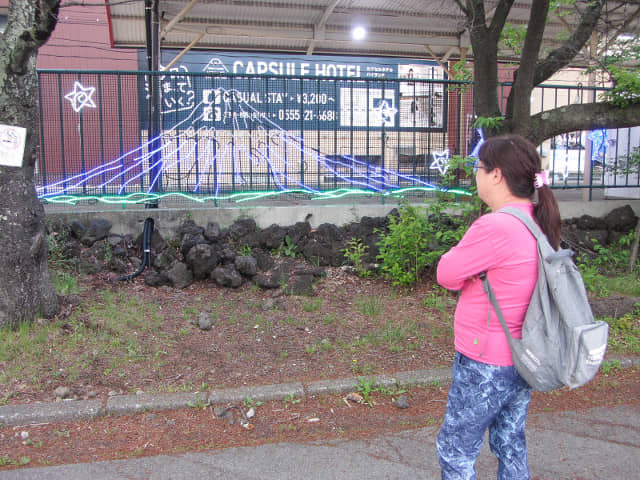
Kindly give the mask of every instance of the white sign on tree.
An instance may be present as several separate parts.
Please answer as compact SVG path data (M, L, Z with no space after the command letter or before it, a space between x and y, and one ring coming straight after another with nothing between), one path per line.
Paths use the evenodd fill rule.
M4 125L0 124L0 165L16 167L22 167L26 136L26 129L21 127Z

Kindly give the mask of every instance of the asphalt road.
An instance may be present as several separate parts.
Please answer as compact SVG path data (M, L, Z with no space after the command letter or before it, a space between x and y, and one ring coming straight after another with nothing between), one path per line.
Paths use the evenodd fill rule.
M435 439L439 427L428 427L363 441L323 441L306 444L285 443L198 453L140 458L126 460L25 469L0 472L0 480L30 480L49 479L72 480L160 479L281 480L332 479L346 480L401 479L437 479L440 475L435 450ZM594 408L579 412L543 413L529 416L528 429L529 458L532 479L566 480L591 480L608 479L625 480L640 479L640 407L623 405L612 408ZM477 464L478 480L496 479L496 461L485 442Z

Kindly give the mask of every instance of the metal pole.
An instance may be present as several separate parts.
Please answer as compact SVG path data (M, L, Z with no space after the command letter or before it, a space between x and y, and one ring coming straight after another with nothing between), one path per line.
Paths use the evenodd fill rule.
M151 18L152 4L151 0L145 0L145 23L146 43L147 65L147 70L152 70L152 47L151 38L152 34L151 25Z
M159 26L159 0L145 0L145 19L149 18L147 25L147 55L150 65L150 69L153 73L149 80L150 97L149 108L149 138L150 142L149 146L153 153L150 158L151 165L150 174L150 192L158 192L162 191L162 158L160 150L161 146L160 133L160 88L158 75L160 59ZM145 208L158 208L158 201L154 200L145 204Z
M588 189L583 190L583 194L582 196L584 201L592 201L593 186L592 163L593 142L586 138L586 146L584 164L584 173L583 180L588 181ZM592 35L590 42L590 57L589 64L594 65L596 61L595 58L595 53L597 50L598 38L595 32ZM595 102L596 100L596 79L595 72L591 71L588 76L588 85L592 88L590 101ZM582 132L579 133L582 137Z

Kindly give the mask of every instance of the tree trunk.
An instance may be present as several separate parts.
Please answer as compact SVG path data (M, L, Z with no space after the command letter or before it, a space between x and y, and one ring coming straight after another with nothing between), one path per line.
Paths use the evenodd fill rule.
M501 116L497 87L498 81L498 44L501 32L504 27L507 17L514 0L502 0L496 5L491 23L487 25L483 0L467 0L465 11L467 17L470 36L474 54L474 105L476 116L488 118ZM491 136L498 132L485 130L485 135Z
M0 326L14 326L23 321L32 321L39 315L51 318L58 310L58 298L52 286L47 264L48 254L47 239L44 224L44 210L36 194L34 179L34 171L39 142L38 113L38 80L35 66L37 49L47 40L57 21L58 0L16 0L10 2L8 21L4 35L0 37L0 124L26 128L27 132L22 166L5 166L0 159L0 240L2 247L0 257Z
M474 90L474 108L477 116L490 116L498 105L495 87L497 80L497 45L493 45L486 23L483 1L473 0L468 0L466 10L468 21L468 27L474 51L474 77L475 81ZM481 51L483 55L478 55L475 51Z
M533 0L523 52L519 63L519 67L514 74L514 86L511 90L507 102L505 127L503 132L517 133L526 137L535 142L534 135L538 140L541 136L536 134L537 127L533 128L530 121L530 98L532 89L536 86L549 79L552 75L568 65L573 58L582 50L598 23L604 2L600 0L590 2L585 8L578 24L568 39L559 47L551 52L542 60L537 59L540 51L542 36L548 14L549 2L545 0ZM568 129L561 133L574 130ZM549 137L542 137L543 140Z
M528 126L531 109L531 103L530 99L534 84L535 66L542 41L548 12L549 0L533 0L525 39L519 67L512 90L513 96L513 112L511 128L513 133L524 134Z

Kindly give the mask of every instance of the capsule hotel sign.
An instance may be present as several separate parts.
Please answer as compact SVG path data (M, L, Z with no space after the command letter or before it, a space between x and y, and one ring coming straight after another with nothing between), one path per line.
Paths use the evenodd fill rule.
M447 95L445 71L435 62L417 59L345 56L310 56L291 54L270 54L246 52L192 51L180 56L180 62L159 77L163 128L181 128L192 123L217 129L254 128L258 125L294 131L331 131L342 128L360 130L398 128L405 131L421 130L444 131L447 126ZM140 83L140 125L145 128L148 121L149 87ZM167 64L181 52L163 49L161 63ZM146 51L139 50L140 70L146 69Z

